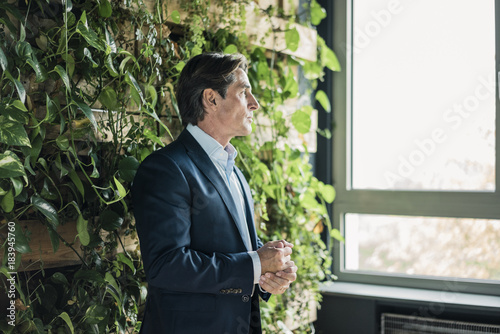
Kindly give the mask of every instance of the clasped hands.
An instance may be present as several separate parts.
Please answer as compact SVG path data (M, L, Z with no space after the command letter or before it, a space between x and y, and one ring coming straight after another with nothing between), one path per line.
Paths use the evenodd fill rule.
M290 287L290 283L296 280L297 274L296 276L297 268L294 262L290 260L293 245L284 240L280 240L278 241L272 241L267 243L257 251L261 262L262 274L259 281L259 284L262 289L273 294L282 294Z

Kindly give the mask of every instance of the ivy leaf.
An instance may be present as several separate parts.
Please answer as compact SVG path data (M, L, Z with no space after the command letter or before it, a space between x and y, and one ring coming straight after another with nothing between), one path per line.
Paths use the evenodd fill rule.
M89 49L88 48L84 48L84 56L90 60L92 64L93 69L98 67L98 64L93 60L92 55Z
M65 321L70 330L72 334L74 334L74 328L71 320L69 316L66 312L62 312L58 317L59 317ZM69 1L71 0L67 0Z
M314 25L318 25L321 21L323 19L327 17L326 10L322 7L320 6L316 0L312 0L310 5L311 23Z
M292 116L291 120L293 125L298 132L302 134L308 133L310 129L311 125L311 120L310 115L302 110L296 110Z
M143 94L136 80L128 70L126 73L125 79L131 88L131 91L132 97L138 106L145 104L145 102Z
M327 95L323 90L318 90L316 93L315 97L316 99L321 105L326 112L331 112L331 105Z
M105 61L105 65L112 77L117 77L119 74L114 67L113 62L111 55L112 54L108 54Z
M98 98L102 105L109 110L113 111L116 107L117 103L117 94L115 90L111 87L107 85L102 91Z
M4 143L8 145L19 146L25 146L32 147L25 129L23 125L17 122L7 119L3 116L0 116L0 142Z
M134 265L131 259L127 257L124 253L118 253L116 257L116 260L126 265L131 269L133 274L135 275L136 270Z
M14 230L15 242L16 240L14 247L16 251L22 254L32 252L31 247L30 249L29 243L26 237L23 232L22 227L17 223L15 223L15 232Z
M83 197L84 195L84 189L83 184L81 180L74 169L72 169L68 174L72 181L75 185L78 190Z
M90 240L90 236L87 229L88 225L88 221L83 219L83 216L80 214L77 219L77 228L78 236L82 245L85 246L89 245Z
M23 188L23 184L22 180L17 178L11 177L10 179L13 185L14 189L14 197L16 197L21 193Z
M4 73L7 78L13 83L17 90L20 101L24 104L26 100L26 92L24 87L20 81L12 76L8 70L5 70Z
M112 9L111 5L108 0L100 0L100 2L98 8L99 15L106 18L110 17L112 13Z
M340 71L341 67L339 62L334 52L328 47L324 41L324 39L322 43L318 40L322 45L321 44L321 49L320 56L322 64L323 64L328 68L333 71Z
M95 305L91 305L87 310L85 316L85 321L89 324L99 324L102 322L106 321L109 312L109 308L102 305L96 304Z
M12 211L14 207L14 195L11 188L1 199L0 205L4 211L4 212L8 213Z
M67 91L69 91L71 90L70 81L69 77L65 69L60 65L56 65L54 69L59 75L61 78L63 82L66 87Z
M26 108L23 103L19 100L15 100L11 103L7 104L5 108L0 108L0 113L7 117L9 119L16 122L24 124L27 124L29 120L28 113L27 109Z
M2 155L0 152L0 178L6 178L22 176L27 177L22 163L15 153L10 151L6 151Z
M114 179L115 184L117 188L118 193L121 198L125 197L127 193L125 189L121 183L115 178L117 177L113 177Z
M123 218L119 216L116 212L113 211L108 209L109 210L105 210L99 215L99 220L103 229L110 232L120 228L123 223Z
M292 52L297 50L299 45L300 37L300 36L296 28L291 28L293 29L288 29L285 33L285 39L287 47Z
M224 52L226 54L233 54L238 52L238 50L236 46L237 45L231 44L230 44L225 47Z
M65 60L66 64L67 72L70 78L71 76L72 78L75 68L75 60L71 54L62 54L61 57L62 58Z
M52 248L53 248L53 252L56 253L58 249L60 244L60 240L58 235L57 233L52 227L48 226L47 227L47 228L51 242Z
M171 14L171 18L172 22L176 24L180 24L180 14L178 10L173 10Z
M35 72L36 76L36 78L35 82L38 83L45 81L47 78L47 73L44 67L40 65L36 57L33 57L26 60L26 62L32 67Z
M105 33L107 48L111 53L115 53L117 52L117 48L116 43L114 39L107 29L105 29Z
M49 203L39 196L34 194L31 198L31 203L46 217L49 224L53 229L56 229L59 224L59 221L57 212L55 208Z
M328 184L325 184L321 182L319 185L320 185L320 194L323 199L328 203L332 203L334 201L336 194L334 187Z
M86 16L86 12L84 11L77 25L77 27L76 31L80 33L89 44L90 45L95 48L101 51L105 52L107 50L106 49L96 33L92 29L88 28L87 20Z
M128 182L132 182L134 178L138 168L140 164L138 160L134 157L132 156L128 156L121 160L118 166L120 177L124 180Z
M58 108L55 102L50 98L48 94L46 94L46 115L43 121L45 122L49 122L50 123L54 121L58 113Z
M90 121L94 128L94 129L98 129L98 125L96 121L93 113L90 107L84 102L79 99L75 98L74 97L74 102L83 112Z
M2 47L0 47L0 66L4 72L5 71L6 71L8 67L8 62L6 57L3 51Z

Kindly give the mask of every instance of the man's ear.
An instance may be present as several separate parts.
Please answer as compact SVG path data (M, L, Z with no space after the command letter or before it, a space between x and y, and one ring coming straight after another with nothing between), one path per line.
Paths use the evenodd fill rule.
M208 88L203 91L202 96L203 107L207 110L212 110L217 107L216 99L217 93L216 91L210 88Z

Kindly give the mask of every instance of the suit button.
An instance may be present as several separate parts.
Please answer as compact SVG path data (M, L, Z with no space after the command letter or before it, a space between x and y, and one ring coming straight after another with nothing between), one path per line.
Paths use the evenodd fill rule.
M249 297L248 295L243 295L242 298L243 303L244 302L248 302L250 298Z

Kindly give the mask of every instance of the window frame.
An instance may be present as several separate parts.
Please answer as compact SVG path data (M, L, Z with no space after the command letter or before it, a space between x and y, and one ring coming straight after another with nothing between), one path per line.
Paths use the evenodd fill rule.
M461 191L415 191L352 189L350 183L352 172L351 160L352 90L352 54L346 50L352 50L352 8L353 0L336 0L333 4L333 33L334 49L343 69L333 75L333 84L330 90L333 102L333 115L335 126L332 136L333 142L333 183L337 194L333 205L332 224L344 235L344 214L349 213L442 217L494 219L500 219L500 153L500 135L495 138L496 151L495 182L495 192ZM337 276L339 281L419 288L455 292L474 293L500 296L500 280L488 280L436 277L412 275L392 274L345 270L345 249L343 244L336 241L333 246L333 273ZM499 94L500 60L500 0L495 0L495 30L498 32L495 37L497 88L495 92L496 117L495 122L496 129L500 129L500 105Z

